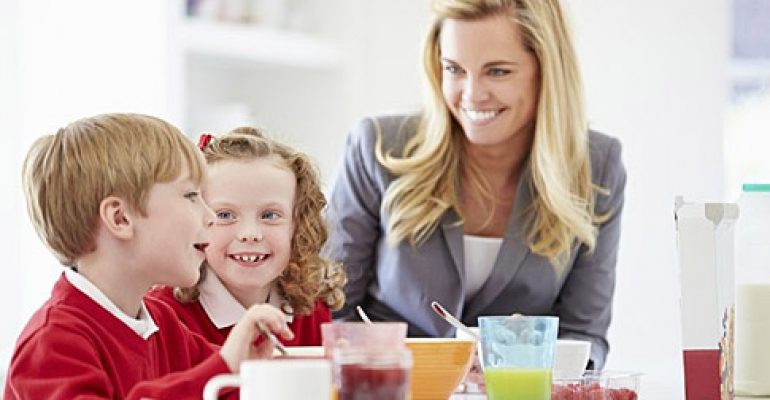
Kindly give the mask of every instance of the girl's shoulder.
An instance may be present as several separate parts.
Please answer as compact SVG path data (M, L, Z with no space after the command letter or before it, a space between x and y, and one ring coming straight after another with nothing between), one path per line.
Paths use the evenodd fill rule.
M173 288L168 286L160 285L155 285L146 293L145 297L154 299L164 301L171 299L175 300L173 293Z
M177 310L191 307L194 304L199 303L196 301L185 303L177 299L174 293L174 288L172 287L161 285L157 285L145 294L145 300L155 301L164 303L173 309Z

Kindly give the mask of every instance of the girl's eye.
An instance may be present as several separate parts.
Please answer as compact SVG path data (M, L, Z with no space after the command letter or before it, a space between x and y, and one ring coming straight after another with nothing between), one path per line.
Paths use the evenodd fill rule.
M198 198L200 196L200 192L196 191L192 191L185 193L184 197L191 201L191 202L195 202Z
M267 211L262 214L262 219L264 219L272 221L277 220L281 216L278 212L274 211Z
M225 221L229 221L235 218L234 213L228 210L221 210L216 212L216 216L218 220Z

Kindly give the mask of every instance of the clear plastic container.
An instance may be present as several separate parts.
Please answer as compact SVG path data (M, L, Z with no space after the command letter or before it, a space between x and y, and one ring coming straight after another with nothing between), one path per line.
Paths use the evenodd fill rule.
M639 399L639 383L641 375L640 373L622 371L604 371L600 372L590 371L586 371L581 377L569 379L554 379L552 383L551 396L551 400L582 400L586 399L595 400L635 400Z
M743 395L770 395L770 344L767 340L767 332L770 332L770 184L759 184L751 183L743 185L743 190L738 202L740 215L736 225L735 256L736 302L735 339L735 378L734 383L736 394Z
M394 349L389 352L377 352L348 349L334 353L334 364L338 366L340 371L340 383L338 389L338 400L376 399L405 400L410 399L410 392L412 357L409 349L404 348L400 349Z

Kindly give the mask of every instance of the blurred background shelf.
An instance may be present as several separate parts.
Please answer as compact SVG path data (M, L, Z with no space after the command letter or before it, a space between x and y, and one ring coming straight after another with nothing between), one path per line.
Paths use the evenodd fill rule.
M332 69L340 67L340 54L334 46L315 37L300 32L284 31L253 25L217 22L185 18L180 24L178 33L183 51L187 54L199 57L208 57L230 61L316 69Z

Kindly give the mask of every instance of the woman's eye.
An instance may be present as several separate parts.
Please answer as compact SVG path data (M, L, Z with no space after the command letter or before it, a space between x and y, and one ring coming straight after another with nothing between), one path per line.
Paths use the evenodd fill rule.
M234 219L234 214L230 211L224 210L222 211L218 211L216 212L216 216L218 220L228 221Z
M186 193L185 193L184 197L193 202L194 202L199 198L200 194L200 192L196 191L191 191Z
M506 69L494 68L493 68L489 70L489 75L494 76L504 76L510 74L511 71Z
M450 64L446 64L443 68L445 71L451 74L456 74L460 72L461 72L461 70L458 66Z

